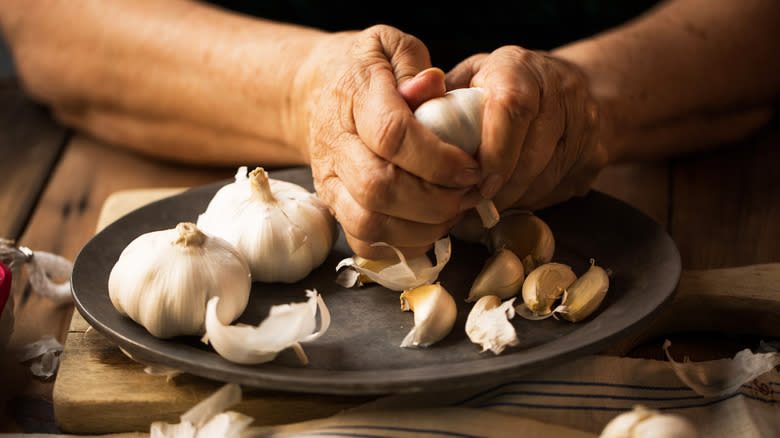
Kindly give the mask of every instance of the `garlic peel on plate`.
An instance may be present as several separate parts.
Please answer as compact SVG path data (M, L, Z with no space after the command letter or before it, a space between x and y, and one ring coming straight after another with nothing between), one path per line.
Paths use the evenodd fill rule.
M398 257L398 261L394 263L385 262L368 265L360 262L360 258L356 256L341 260L335 269L338 271L345 267L353 272L346 271L341 273L336 280L338 284L344 287L352 287L361 283L360 277L361 275L389 289L396 291L402 291L433 283L450 259L451 255L451 241L448 236L437 241L434 245L434 252L436 259L436 265L432 264L426 255L421 256L408 261L401 251L391 245L381 242L373 244L379 246L386 246L392 249ZM382 268L377 271L370 269L374 267Z
M271 361L284 349L293 348L303 364L309 362L299 343L316 340L326 332L330 324L330 314L321 296L314 290L307 290L307 302L285 304L272 306L267 317L258 326L244 325L227 325L217 316L218 297L209 301L206 314L206 339L219 355L232 362L243 364L256 364ZM317 331L316 316L319 310L320 326Z
M220 319L231 322L243 312L248 302L251 285L250 271L247 262L233 246L223 239L203 233L193 223L179 223L175 229L150 232L137 237L121 253L110 274L108 283L109 297L116 310L144 326L154 337L165 338L181 335L203 335L206 304L212 297L221 296L223 301L218 310Z
M476 302L469 313L465 326L466 334L472 342L482 346L482 353L489 350L497 355L503 352L507 346L513 346L519 343L515 328L509 321L516 314L513 305L515 298L510 299L502 303L501 298L494 295L485 295Z
M415 325L402 341L401 347L427 347L443 339L453 328L457 315L457 307L454 299L440 283L420 286L403 292L400 297L402 311L413 311Z
M197 224L203 231L223 238L235 246L245 257L250 265L253 281L294 283L305 277L314 269L322 264L332 248L337 232L335 220L323 202L313 193L296 184L269 178L265 169L257 168L248 174L246 167L240 167L235 176L235 181L220 188L211 200L205 212L199 216Z

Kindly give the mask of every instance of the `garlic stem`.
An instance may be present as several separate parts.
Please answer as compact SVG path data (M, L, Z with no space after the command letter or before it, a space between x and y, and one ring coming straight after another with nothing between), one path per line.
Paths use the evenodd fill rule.
M276 203L277 201L271 190L268 174L263 168L258 167L251 171L248 175L249 180L256 193L261 197L262 202L269 203Z
M176 240L172 244L188 247L194 246L198 247L202 245L206 238L205 234L198 229L194 223L188 222L184 222L177 224L176 229L178 236Z

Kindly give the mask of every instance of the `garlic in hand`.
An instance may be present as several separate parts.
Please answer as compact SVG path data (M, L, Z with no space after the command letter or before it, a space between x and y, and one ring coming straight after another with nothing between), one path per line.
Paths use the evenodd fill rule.
M369 280L395 291L401 291L432 283L437 279L439 274L450 260L451 254L451 241L448 236L437 241L434 245L434 252L436 259L436 265L432 264L426 254L408 261L401 251L394 247L382 242L373 245L390 247L396 254L399 260L388 260L374 261L355 256L341 260L335 269L349 268L338 275L336 283L344 287L351 287L365 283Z
M232 321L242 313L247 305L251 286L250 270L246 261L234 247L223 239L205 234L192 223L179 223L175 229L151 232L139 236L124 249L110 273L108 286L110 300L117 310L143 326L155 337L166 338L181 335L203 335L207 302L213 297L222 296L222 302L217 310L221 320Z
M546 263L533 270L527 277L522 287L522 296L524 301L525 307L538 316L548 316L552 315L552 306L562 295L571 284L575 281L577 277L569 266L559 263ZM521 316L526 317L527 313L522 312L518 309Z
M308 301L301 303L294 303L272 306L267 317L258 326L240 325L228 326L229 322L219 317L217 310L219 296L209 301L206 316L206 339L219 355L232 362L243 364L256 364L271 361L284 349L293 348L303 364L308 363L308 359L299 343L312 341L320 337L328 330L330 323L330 314L321 296L314 290L307 290ZM316 331L316 316L319 310L320 317L320 328Z
M611 420L602 431L598 438L697 438L701 436L691 422L681 415L673 414L663 414L658 411L645 408L641 406L635 406L633 410L619 415Z
M197 224L203 231L223 238L234 245L245 257L250 265L253 281L293 283L302 279L324 262L335 240L336 234L335 221L326 206L316 195L293 183L268 178L266 171L259 167L247 175L247 167L240 167L235 177L235 182L222 187L211 200L205 212L199 216Z
M466 302L473 302L487 295L495 295L502 299L506 299L516 295L521 288L525 277L525 273L522 261L511 251L507 249L501 249L486 261L485 265L482 270L477 276L466 299Z
M501 299L494 295L485 295L476 302L469 313L465 326L466 334L472 342L483 346L482 352L489 350L498 356L506 347L517 345L519 341L515 329L509 321L516 314L513 306L514 298L502 303Z
M404 291L400 297L402 311L413 311L415 326L402 341L401 347L427 347L443 339L453 328L457 315L457 307L454 299L440 283L424 285L416 288Z
M484 91L480 88L464 88L450 91L443 96L426 101L417 108L414 113L415 118L431 130L443 141L456 146L471 155L475 154L481 143L482 125L482 114L485 96ZM499 220L499 214L493 202L484 198L476 207L485 228L492 228Z
M596 265L594 259L590 260L591 265L587 272L575 280L567 289L561 304L552 311L558 316L571 322L577 322L587 317L595 311L603 300L609 287L609 277L606 271L602 268Z
M555 240L552 232L548 225L540 218L529 211L519 210L508 210L503 212L500 222L487 233L487 247L492 253L504 248L510 250L523 260L525 271L529 273L542 264L549 263L553 258L555 247Z

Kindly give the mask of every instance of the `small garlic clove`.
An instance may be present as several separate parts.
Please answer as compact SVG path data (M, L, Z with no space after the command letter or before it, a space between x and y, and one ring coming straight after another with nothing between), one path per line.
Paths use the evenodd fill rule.
M489 230L487 237L487 247L493 253L504 247L512 251L523 260L525 271L529 273L542 264L549 263L553 258L555 247L555 240L551 229L543 220L529 211L521 210L509 210L503 212L501 220L496 226Z
M487 260L482 270L477 276L471 288L468 296L465 302L473 302L487 295L495 295L502 299L507 299L517 294L521 289L525 275L525 273L522 261L511 251L507 249L501 249Z
M440 283L419 286L413 289L405 290L400 297L402 311L413 311L415 325L401 343L401 347L427 347L443 339L453 328L457 315L457 307L454 299Z
M547 315L552 313L552 306L562 295L571 284L576 280L576 276L570 267L564 264L551 262L542 265L531 271L525 280L522 287L522 297L527 308L537 315Z
M219 355L232 362L243 364L256 364L271 361L284 349L293 348L303 364L309 362L299 343L315 340L326 332L330 323L330 314L320 295L314 290L307 291L308 301L300 303L294 303L272 306L266 319L257 326L239 325L227 326L217 316L218 298L209 300L206 315L206 338ZM320 316L320 329L316 330L316 315L319 310Z
M336 280L337 284L346 287L351 287L368 282L360 279L363 276L391 290L401 291L432 283L437 279L440 272L449 261L451 254L451 241L448 236L437 241L434 246L434 251L436 259L436 265L432 264L426 255L421 256L411 260L407 260L401 251L394 247L382 242L373 245L390 247L396 253L398 260L393 262L381 261L373 261L369 263L361 262L361 257L355 256L341 260L335 269L338 271L345 267L356 272L361 275L342 272Z
M693 424L679 414L663 414L656 410L648 409L638 404L630 411L622 413L611 420L604 428L598 438L696 438L700 436Z
M494 295L487 295L482 297L475 303L468 316L465 326L466 334L472 342L483 346L482 353L489 350L498 356L508 346L513 346L519 343L515 329L509 321L516 314L513 306L514 298L502 303L501 299Z
M606 271L602 268L596 265L594 260L591 258L591 266L586 273L575 280L566 290L566 296L562 303L554 311L555 314L571 322L578 322L592 314L599 306L603 300L609 287L609 277Z

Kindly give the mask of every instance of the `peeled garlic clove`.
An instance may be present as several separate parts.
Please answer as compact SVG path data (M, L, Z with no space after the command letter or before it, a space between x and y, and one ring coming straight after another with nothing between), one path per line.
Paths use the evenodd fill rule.
M693 424L679 414L663 414L658 411L647 409L642 406L636 406L633 410L619 415L611 420L604 428L599 436L601 438L696 438L700 436Z
M401 343L401 347L427 347L443 339L453 328L457 315L457 307L454 299L440 283L420 286L403 292L400 297L402 311L413 310L415 326L407 335Z
M518 210L509 210L503 212L501 220L496 226L489 230L487 237L487 246L490 251L495 252L502 248L509 249L522 259L526 272L531 272L537 267L552 260L555 248L555 240L552 231L544 221L530 211Z
M609 277L606 271L602 268L596 265L594 260L591 258L591 266L586 273L575 280L566 290L566 297L561 304L554 311L556 315L571 322L577 322L587 317L597 309L603 300L609 287Z
M465 302L473 302L486 295L495 295L502 299L507 299L517 294L520 290L522 286L525 274L522 261L511 251L507 249L501 249L487 260L482 270L477 276L471 288L468 296Z
M243 312L248 302L251 285L250 269L245 259L233 246L223 239L203 233L193 223L179 223L176 228L143 234L132 241L123 251L110 273L108 284L109 298L117 310L143 326L155 337L166 338L181 335L199 335L203 333L207 302L214 296L223 297L219 312L220 319L231 322Z
M408 261L400 250L383 242L376 243L373 245L390 247L396 254L398 258L396 262L380 261L360 264L362 258L355 256L341 260L335 269L338 271L345 267L360 274L346 273L340 274L336 281L340 286L351 287L361 284L361 275L391 290L401 291L432 283L437 279L440 272L449 261L451 256L451 241L448 236L437 241L434 246L434 251L436 259L436 265L432 264L426 255L421 256Z
M243 364L256 364L271 361L284 349L293 348L303 364L309 362L299 343L316 340L326 332L330 323L330 314L320 295L314 290L307 291L308 301L300 303L294 303L272 306L266 319L257 326L238 325L228 326L217 316L218 297L209 301L206 316L206 336L208 341L219 355L232 362ZM316 331L316 316L319 309L320 316L320 328Z
M515 329L509 321L516 314L513 306L514 298L502 303L501 299L494 295L487 295L482 297L475 303L468 316L465 326L466 334L472 342L483 346L482 353L489 350L498 356L507 346L513 346L519 343Z
M523 284L522 289L522 297L527 308L537 315L547 315L552 313L552 306L562 295L567 288L575 281L577 277L569 266L559 263L546 263L536 268L528 275Z

